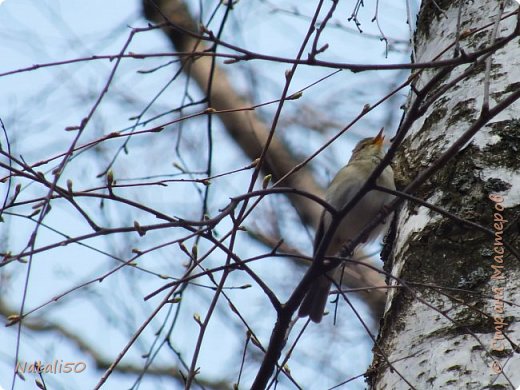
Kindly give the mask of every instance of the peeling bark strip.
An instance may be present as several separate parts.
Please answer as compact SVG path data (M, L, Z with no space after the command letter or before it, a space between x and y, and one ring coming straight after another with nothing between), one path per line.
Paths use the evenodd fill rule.
M506 279L503 271L504 253L503 235L505 226L508 221L504 219L502 212L504 208L503 204L504 200L502 196L494 194L490 194L489 199L495 203L494 208L496 212L493 213L493 227L495 235L493 250L495 254L493 258L494 263L491 266L493 272L491 279L495 284ZM492 286L494 305L494 335L491 344L491 350L497 352L503 352L506 347L504 334L504 330L507 328L508 324L505 320L504 309L504 297L505 287ZM498 373L502 372L502 366L497 360L493 360L490 366L494 373Z

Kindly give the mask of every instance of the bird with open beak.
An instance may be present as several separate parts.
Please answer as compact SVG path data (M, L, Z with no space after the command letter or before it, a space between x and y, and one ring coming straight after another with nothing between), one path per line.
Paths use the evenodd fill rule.
M325 199L333 208L339 211L347 205L355 196L384 157L384 141L383 128L374 138L366 138L358 142L347 165L340 169L330 184L326 192ZM377 216L384 206L388 204L393 200L394 196L387 193L375 190L369 190L341 220L330 241L325 251L325 257L338 255L344 245L357 238L369 222ZM321 321L334 277L340 267L336 268L320 276L313 282L302 303L299 310L299 317L309 316L311 320L317 323ZM332 220L332 214L324 209L314 240L314 255L328 230ZM394 175L391 167L387 166L376 180L376 185L390 189L395 190ZM362 245L372 242L386 230L388 224L384 222L376 227L365 239ZM390 215L387 220L391 219Z

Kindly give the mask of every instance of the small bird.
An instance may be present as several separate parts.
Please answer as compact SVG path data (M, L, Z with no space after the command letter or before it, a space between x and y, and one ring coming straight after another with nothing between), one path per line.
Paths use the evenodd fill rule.
M383 143L384 137L382 128L376 137L363 139L357 144L347 165L342 168L333 179L326 192L325 199L335 210L340 210L348 204L358 192L381 161L384 156ZM357 238L369 222L376 217L383 207L393 200L395 196L376 190L370 190L358 202L342 219L325 251L325 256L334 256L338 254L344 245ZM317 324L321 321L334 276L339 266L326 274L320 276L313 282L302 303L298 313L300 317L308 317ZM332 221L332 216L329 211L324 210L321 216L314 242L314 254L317 250ZM376 180L377 185L390 189L395 190L394 175L391 167L387 166ZM371 231L363 244L373 241L386 229L388 223L383 223Z

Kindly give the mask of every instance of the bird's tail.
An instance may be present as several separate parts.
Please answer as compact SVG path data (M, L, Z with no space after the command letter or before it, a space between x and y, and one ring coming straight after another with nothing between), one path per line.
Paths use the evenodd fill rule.
M327 300L331 287L332 282L328 276L322 275L313 283L303 300L298 313L299 317L304 317L309 316L312 321L319 323L322 319Z

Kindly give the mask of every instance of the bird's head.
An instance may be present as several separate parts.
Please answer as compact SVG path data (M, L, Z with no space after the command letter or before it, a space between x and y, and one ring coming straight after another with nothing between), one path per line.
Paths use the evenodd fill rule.
M384 133L383 135L384 128L381 129L378 134L374 137L366 138L358 142L352 153L350 161L377 158L381 159L384 155L383 145L384 143Z

